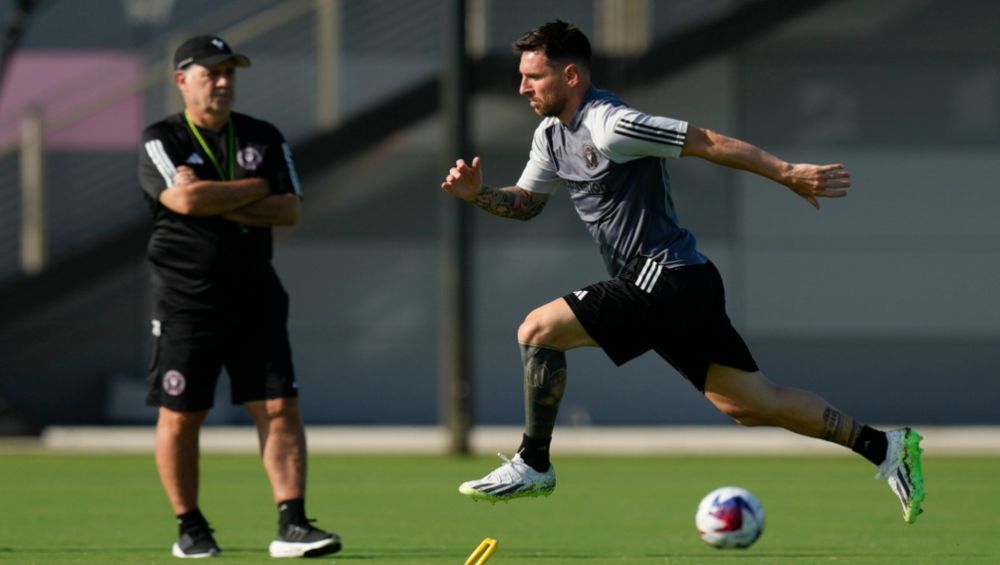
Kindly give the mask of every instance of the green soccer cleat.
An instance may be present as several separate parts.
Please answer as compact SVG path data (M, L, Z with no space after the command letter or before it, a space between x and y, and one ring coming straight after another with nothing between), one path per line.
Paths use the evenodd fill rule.
M481 479L465 482L460 485L459 492L475 500L486 500L492 503L500 501L507 501L513 498L547 496L551 494L555 487L555 476L554 467L550 465L549 469L544 472L538 472L525 463L518 453L511 460L502 454L497 454L505 463Z
M888 446L886 458L880 466L876 478L885 478L902 504L904 522L912 524L923 511L921 507L925 494L921 460L922 449L919 444L923 438L915 431L908 427L887 431Z

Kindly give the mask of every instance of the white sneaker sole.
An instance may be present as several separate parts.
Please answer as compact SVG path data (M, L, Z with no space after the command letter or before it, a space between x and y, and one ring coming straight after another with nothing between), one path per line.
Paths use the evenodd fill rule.
M212 552L197 554L186 554L180 549L179 545L175 543L172 548L172 553L174 557L181 558L208 558L217 556L219 554Z
M285 542L277 540L272 541L269 547L270 556L274 558L286 558L311 557L333 553L341 549L341 541L335 538L331 538L309 543L301 543Z

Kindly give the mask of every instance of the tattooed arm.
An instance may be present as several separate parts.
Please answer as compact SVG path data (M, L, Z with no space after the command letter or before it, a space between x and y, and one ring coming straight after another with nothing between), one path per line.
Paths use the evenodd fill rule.
M440 188L456 197L471 202L480 208L500 217L524 220L529 220L541 212L549 198L548 194L536 193L514 186L502 188L493 188L483 184L479 157L475 157L470 167L461 158L451 170Z
M525 221L534 217L540 213L547 202L549 195L536 193L514 186L507 187L499 189L483 185L472 201L476 206L497 216Z

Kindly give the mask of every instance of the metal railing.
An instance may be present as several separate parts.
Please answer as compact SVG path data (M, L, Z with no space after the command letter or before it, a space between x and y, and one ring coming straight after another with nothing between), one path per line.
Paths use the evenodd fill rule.
M180 100L169 74L173 49L189 34L215 32L253 58L253 68L240 76L238 109L276 123L292 144L334 127L345 117L364 110L441 71L441 16L447 4L436 0L259 0L222 3L216 12L201 16L195 27L173 28L134 51L144 61L138 77L125 85L72 106L62 107L67 92L85 86L72 84L39 97L16 119L23 134L0 145L0 198L11 204L0 209L0 284L17 276L39 274L50 262L70 255L146 218L135 176L135 150L103 151L80 149L61 151L49 149L44 140L138 96L144 124L180 109ZM468 48L472 57L508 51L511 38L552 16L577 21L593 37L596 52L625 55L643 52L656 36L671 33L694 21L748 0L705 0L701 1L633 0L552 1L541 4L531 0L470 0L467 14Z
M339 114L336 61L340 60L339 53L318 53L316 48L335 49L339 46L338 29L329 16L339 13L340 0L289 0L282 2L258 2L259 11L229 26L221 14L213 25L202 22L198 29L176 29L164 40L155 41L135 51L146 61L138 77L121 87L70 106L62 104L69 93L83 85L71 84L39 96L21 115L10 118L20 121L21 135L0 145L0 178L5 201L15 203L0 214L0 221L20 228L0 231L0 282L20 274L33 275L43 271L47 263L89 246L123 226L142 220L146 211L139 198L135 177L135 151L89 151L85 149L62 150L49 148L44 140L138 96L142 101L142 122L150 122L160 116L180 109L180 101L170 76L172 51L190 33L217 32L235 45L259 44L271 36L294 38L296 51L308 44L306 61L315 62L306 80L317 85L314 112L297 106L293 140L314 130L335 126ZM245 105L265 114L279 113L285 106L275 88L274 74L263 80L248 74L252 101ZM282 59L281 42L271 40L260 51L260 65L266 69ZM262 83L265 94L254 93L254 82ZM301 82L303 72L298 72L295 82ZM287 81L282 88L293 87Z

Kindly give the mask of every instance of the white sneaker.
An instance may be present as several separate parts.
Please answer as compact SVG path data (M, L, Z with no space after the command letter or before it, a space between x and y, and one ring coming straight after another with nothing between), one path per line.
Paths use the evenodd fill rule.
M279 530L278 537L270 543L269 552L271 557L278 558L315 557L337 552L341 549L341 541L338 535L314 527L310 524L302 525L290 524Z
M492 503L523 497L549 496L555 488L555 477L554 466L550 466L546 472L539 472L530 467L517 453L511 460L502 454L497 454L505 463L481 479L465 482L459 486L459 492L475 500L486 500Z
M174 557L183 558L208 558L220 555L220 550L213 536L213 530L206 524L197 526L180 535L178 540L172 547L172 553Z
M886 432L888 443L886 459L880 466L875 478L886 478L890 487L902 504L904 521L911 524L915 522L917 517L922 511L921 505L925 497L921 460L922 450L919 445L922 437L915 431L908 427Z

